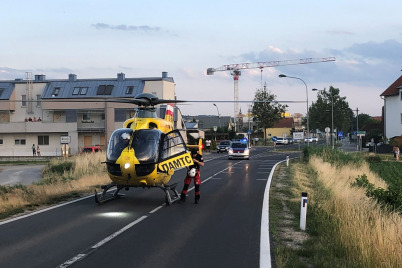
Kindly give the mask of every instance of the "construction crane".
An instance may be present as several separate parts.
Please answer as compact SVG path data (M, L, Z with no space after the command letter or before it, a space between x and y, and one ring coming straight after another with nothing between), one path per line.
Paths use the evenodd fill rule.
M236 118L239 112L238 103L238 81L241 74L240 70L245 69L252 69L257 68L261 69L265 68L290 65L306 64L315 63L326 62L330 62L335 61L335 57L328 57L324 58L308 58L292 60L274 61L263 62L234 64L224 65L220 67L216 68L207 68L207 75L212 75L218 71L229 71L233 77L234 81L234 117Z

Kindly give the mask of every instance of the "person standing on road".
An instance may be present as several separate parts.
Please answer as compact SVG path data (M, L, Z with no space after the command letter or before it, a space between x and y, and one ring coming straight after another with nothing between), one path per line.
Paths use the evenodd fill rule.
M36 156L36 148L34 143L32 146L33 157L34 156Z
M209 139L205 141L206 147L206 151L210 152L211 140L209 140Z
M40 148L38 144L36 150L37 156L41 156L40 153Z
M395 161L398 161L399 159L400 150L398 146L394 146L393 148L394 156Z
M200 167L205 165L204 164L204 163L202 155L198 154L197 149L193 148L191 151L192 161L193 159L194 164L188 167L187 168L188 171L185 179L184 180L184 185L181 194L181 198L179 202L179 203L183 203L186 201L186 197L189 186L193 178L194 179L195 195L195 204L198 204L200 199L200 186L201 182L200 177ZM190 173L195 171L194 175ZM190 170L195 169L192 171Z

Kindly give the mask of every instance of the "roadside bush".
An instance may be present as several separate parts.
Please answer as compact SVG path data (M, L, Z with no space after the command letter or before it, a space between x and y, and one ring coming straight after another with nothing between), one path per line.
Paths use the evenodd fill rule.
M362 188L366 190L366 196L375 199L382 207L386 209L390 209L393 211L398 211L402 214L402 187L398 186L392 186L388 189L384 189L380 187L376 187L368 181L367 176L364 174L355 179L357 180L351 184L352 186Z

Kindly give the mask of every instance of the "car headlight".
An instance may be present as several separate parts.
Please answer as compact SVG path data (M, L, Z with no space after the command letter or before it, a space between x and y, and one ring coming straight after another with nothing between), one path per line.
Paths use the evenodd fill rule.
M247 147L244 151L244 153L248 155L249 153L249 149Z
M233 153L233 149L230 148L228 151L229 153Z

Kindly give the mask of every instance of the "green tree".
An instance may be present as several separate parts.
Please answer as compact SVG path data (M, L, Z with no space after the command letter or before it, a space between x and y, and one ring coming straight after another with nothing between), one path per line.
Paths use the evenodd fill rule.
M263 88L259 89L255 92L254 102L252 106L252 114L254 115L254 119L257 123L259 127L263 128L264 133L264 137L266 137L266 129L273 127L274 123L279 121L282 113L286 112L287 105L283 105L276 102L276 95L272 94L265 86Z
M373 119L370 115L362 113L359 113L358 117L359 129L363 129L372 124L375 124L380 123L377 120Z
M332 110L333 112L333 124L334 128L338 131L342 131L345 133L349 132L350 130L351 121L353 117L353 112L350 108L348 102L346 101L346 97L339 96L340 90L331 86L328 91L324 87L324 90L320 90L317 94L317 101L312 104L309 108L309 117L310 129L317 129L323 132L327 126L328 127L332 128Z

